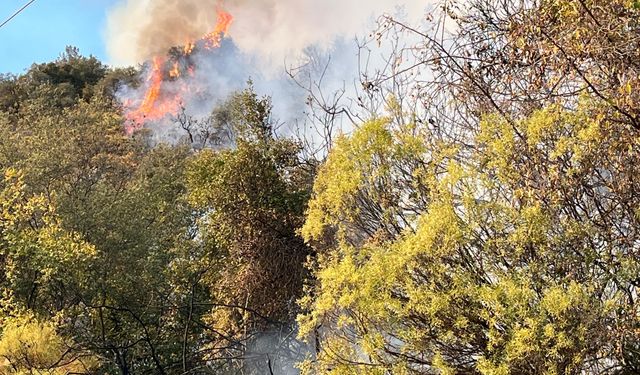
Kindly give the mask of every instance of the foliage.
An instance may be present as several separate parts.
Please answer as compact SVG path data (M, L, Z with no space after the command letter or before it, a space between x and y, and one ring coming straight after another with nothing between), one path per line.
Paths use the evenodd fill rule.
M95 360L88 354L81 355L75 354L72 350L72 343L65 340L56 332L56 327L50 322L40 322L31 317L19 317L17 318L4 319L2 333L0 340L0 357L4 360L0 367L0 374L47 374L51 375L75 373L88 373L95 364Z
M333 124L323 124L327 139L316 142L331 148L322 162L302 157L316 152L282 135L272 113L271 98L259 96L250 84L199 120L182 113L175 120L190 139L177 145L152 144L143 132L126 136L117 91L122 84L138 85L136 69L112 69L70 47L55 62L33 65L24 75L0 77L0 277L0 374L121 373L273 373L271 354L295 356L312 347L299 367L303 374L632 374L640 372L640 323L637 310L640 231L640 147L638 101L638 3L625 0L586 0L556 1L456 0L442 2L419 28L385 15L363 49L379 42L389 54L379 70L364 72L356 109L324 105L330 120L346 113L355 124L350 134L330 134ZM294 339L298 330L307 347Z
M83 282L82 276L89 264L96 256L95 248L83 241L77 233L67 231L63 228L54 208L46 204L43 196L27 196L22 173L14 169L7 169L4 176L3 189L0 193L0 256L3 274L0 286L5 301L9 301L27 308L45 306L50 309L67 303L63 295L64 289L72 284ZM3 303L0 308L8 313L17 306Z
M85 57L81 56L78 49L73 47L67 47L65 52L54 62L33 65L27 73L18 77L12 76L5 76L0 82L0 110L9 113L13 113L19 109L23 102L40 97L42 89L55 89L56 95L50 95L48 99L53 102L59 109L71 106L79 99L89 100L93 95L94 87L99 87L101 82L107 73L107 67L94 57Z
M17 225L5 220L3 259L7 277L1 285L7 296L2 308L8 311L25 308L40 319L59 318L62 322L57 329L78 343L74 351L90 351L98 357L100 371L129 373L153 369L160 372L171 366L177 367L196 355L182 350L187 309L183 304L190 297L180 290L189 289L188 280L173 274L174 265L187 249L196 246L189 230L192 223L191 209L184 198L183 167L191 152L183 147L159 147L152 149L124 134L119 105L110 94L118 79L129 76L121 71L100 72L101 80L97 81L79 73L84 65L93 66L90 59L70 55L53 64L75 77L77 73L87 95L67 97L62 87L71 77L59 72L62 82L53 83L45 79L29 97L16 97L20 105L0 114L0 165L13 176L12 170L20 168L15 181L6 186L20 186L6 191L1 203L7 213L25 205ZM26 75L15 80L19 85L40 76L42 67L36 66ZM190 330L195 337L201 334L202 327L192 326ZM59 99L70 100L61 109Z
M615 333L604 329L613 321L635 327L635 319L619 316L620 308L630 302L627 293L635 281L624 275L636 275L638 264L628 256L632 248L610 235L611 227L599 224L599 220L636 221L632 211L622 212L616 220L611 210L605 218L566 211L582 195L587 205L600 193L614 199L619 195L608 190L610 185L599 185L579 195L576 180L596 182L593 165L611 172L611 181L637 172L619 170L629 165L608 165L603 155L616 154L602 138L603 132L615 131L615 125L599 120L588 121L589 103L576 113L549 108L517 124L516 130L497 117L487 117L476 140L478 146L473 159L462 161L455 152L439 160L442 173L432 174L433 166L425 163L411 170L408 186L421 185L428 197L410 197L394 207L419 207L425 199L428 203L415 216L397 213L390 217L407 223L401 232L381 237L370 231L360 230L364 238L357 241L341 234L352 230L354 219L343 212L365 214L361 211L340 208L346 202L358 202L359 208L382 201L377 197L363 196L361 191L398 189L398 174L391 172L387 180L362 178L363 166L382 161L379 170L392 172L391 165L404 164L403 155L393 155L387 159L361 148L362 140L374 146L379 138L385 141L382 150L390 152L399 139L378 120L364 126L348 138L341 139L320 170L303 233L311 240L331 226L338 235L335 246L319 260L317 296L309 302L310 312L301 318L304 333L312 333L319 327L324 340L318 372L348 363L359 363L366 368L422 373L437 371L492 373L577 373L598 365L602 354L621 344ZM420 147L415 147L413 159L425 159ZM636 143L638 138L618 138L621 144ZM350 174L352 178L333 178ZM546 160L542 171L540 160ZM523 134L522 142L515 133Z
M229 336L221 338L229 348L237 350L236 344L245 340L248 332L285 327L290 330L289 323L297 312L295 301L301 296L303 284L307 275L304 265L310 251L296 231L301 225L310 188L310 167L298 158L299 146L292 141L275 139L271 132L264 103L248 90L231 99L230 108L245 108L231 126L237 136L235 148L227 150L203 150L190 161L186 174L189 200L202 214L197 221L205 247L209 249L204 258L212 268L204 276L204 281L209 287L217 305L208 318L209 322L225 329Z
M112 96L117 87L131 78L129 70L109 70L71 51L54 63L34 66L26 75L2 81L9 87L30 93L24 96L9 94L16 104L0 112L0 165L7 174L0 200L3 277L0 281L3 298L0 307L7 318L25 311L39 321L57 321L55 331L77 343L69 348L68 356L95 354L95 371L124 374L145 372L180 373L196 368L221 368L229 354L242 355L254 334L276 328L289 332L306 274L304 263L310 251L296 232L302 221L313 169L298 158L299 146L288 140L277 140L272 133L269 98L259 98L251 88L233 96L204 123L230 135L213 150L196 151L194 147L145 144L144 137L124 135L119 102Z

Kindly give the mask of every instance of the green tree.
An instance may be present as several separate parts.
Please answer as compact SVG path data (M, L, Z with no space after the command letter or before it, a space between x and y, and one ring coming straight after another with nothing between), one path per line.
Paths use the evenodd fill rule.
M14 298L6 304L11 308L23 306L45 320L58 315L64 323L58 328L77 342L78 347L96 353L103 371L129 373L151 369L161 373L183 361L182 345L184 328L181 322L183 312L181 286L171 272L173 262L190 240L191 210L183 198L183 165L191 151L184 148L159 147L150 149L139 141L124 135L119 105L111 95L120 77L129 78L129 72L100 70L96 60L69 55L50 65L34 67L27 75L16 78L17 84L34 85L29 95L15 98L19 104L0 114L1 131L0 164L4 170L21 169L22 188L26 197L35 196L44 206L56 211L56 225L91 246L94 256L85 262L70 258L71 254L62 256L68 249L55 242L49 246L56 256L18 259L10 264L25 275L5 288ZM37 275L47 274L52 267L60 273L60 279L41 281ZM25 241L37 241L35 233L25 232ZM11 241L7 246L7 252L22 251ZM58 264L67 259L68 272L62 272ZM79 89L70 94L67 89L70 85ZM202 328L192 327L194 336Z
M259 98L252 89L238 93L198 127L213 138L189 145L150 145L143 136L125 136L120 105L112 95L122 82L136 84L132 70L111 70L72 51L52 64L34 65L26 75L4 79L1 85L9 103L0 112L0 168L9 172L19 168L19 184L20 197L9 190L0 200L8 215L21 199L29 209L20 220L20 231L7 229L3 252L3 318L24 313L41 322L56 322L54 331L74 343L74 352L95 355L95 371L113 373L183 373L196 368L214 372L229 354L242 354L248 339L266 329L290 327L306 273L303 264L310 251L295 231L302 223L304 207L310 190L312 168L298 158L299 145L273 137L269 98ZM24 334L38 326L24 322ZM195 149L212 146L219 148L195 153ZM227 367L234 368L241 360L240 356ZM211 225L213 216L221 221ZM83 259L81 251L90 251Z
M22 172L13 169L7 169L2 183L3 189L0 193L0 218L1 246L0 255L2 270L1 286L3 295L2 311L9 313L16 308L33 309L40 312L44 309L58 309L70 302L63 290L83 281L81 277L97 254L95 248L84 241L77 233L65 230L62 225L61 220L54 207L47 204L43 195L31 195L27 192Z
M211 268L203 276L205 282L211 289L214 305L208 320L210 324L223 329L225 333L217 340L229 346L231 351L242 353L243 345L237 345L257 333L279 327L291 328L290 324L297 311L295 300L301 296L307 275L304 264L311 252L296 231L301 226L310 190L312 167L299 158L300 145L289 140L275 138L269 120L268 102L257 97L250 88L232 98L226 107L230 112L231 130L235 135L235 147L227 150L203 150L190 161L186 175L189 200L201 213L198 223L204 244L209 250L205 257Z
M107 76L108 69L95 57L85 57L80 54L78 49L74 47L67 47L64 53L55 61L49 63L35 64L24 74L19 76L5 75L0 80L0 111L12 113L18 110L22 103L31 98L36 98L43 95L40 91L44 88L55 89L56 95L49 95L49 100L56 103L57 107L61 109L73 105L78 99L89 100L93 95L94 88Z

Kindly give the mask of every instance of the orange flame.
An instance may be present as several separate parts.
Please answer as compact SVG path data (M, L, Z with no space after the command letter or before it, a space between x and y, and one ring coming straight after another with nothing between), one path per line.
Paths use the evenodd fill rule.
M224 35L226 35L233 19L231 15L218 7L217 12L217 23L215 29L210 33L204 36L205 44L206 48L216 48L220 46L220 43Z
M137 109L128 113L126 118L135 123L140 124L149 120L156 120L162 118L165 114L177 111L179 103L175 98L168 98L162 95L162 86L164 78L163 72L166 61L164 57L157 56L153 59L151 72L148 80L148 88L141 103Z
M181 74L180 73L178 61L173 64L173 66L169 72L169 76L172 78L176 78L180 77Z
M191 42L187 42L183 48L183 53L186 55L190 55L193 51L195 47L195 43Z
M163 88L166 76L177 79L182 76L179 62L173 62L170 69L166 69L167 57L155 56L152 61L152 65L147 80L147 91L137 108L131 110L131 101L124 102L128 124L125 130L128 135L141 127L143 123L161 119L169 115L176 115L183 102L182 96L190 90L186 84L181 85L177 92L166 92ZM217 11L217 22L213 31L202 38L202 45L207 49L219 48L222 39L227 33L233 19L231 15L218 6ZM196 43L190 42L184 46L183 51L185 56L191 55L196 47ZM194 66L186 66L189 77L194 75Z

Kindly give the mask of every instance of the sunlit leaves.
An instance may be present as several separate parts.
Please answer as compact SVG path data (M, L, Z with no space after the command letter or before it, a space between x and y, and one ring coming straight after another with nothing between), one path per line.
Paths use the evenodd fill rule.
M3 319L2 330L0 334L0 374L6 375L13 374L37 374L60 375L72 373L84 373L91 370L96 364L95 358L86 353L78 353L73 350L73 343L59 335L54 324L46 321L40 321L28 315L14 318Z
M407 133L387 131L384 122L373 122L339 141L318 175L304 233L310 241L329 225L338 235L356 230L352 224L361 207L377 202L374 195L363 195L362 191L396 189L397 166L412 160L432 160L432 164L407 164L416 167L411 176L429 176L429 171L443 171L418 181L428 196L427 203L396 237L365 236L363 241L337 241L320 257L315 298L302 301L310 312L300 318L303 334L313 334L318 327L332 327L324 333L326 342L356 349L353 355L341 356L326 348L316 369L321 374L323 366L338 367L349 361L402 368L407 371L426 372L437 367L443 371L471 371L487 374L519 373L535 369L547 374L576 373L597 361L599 348L616 337L601 328L617 314L613 308L624 300L623 293L609 289L610 280L625 276L604 249L610 249L607 229L585 219L580 212L571 212L574 201L564 194L581 188L583 179L593 180L593 167L616 170L616 161L600 158L603 151L634 140L604 138L616 126L599 116L601 108L597 101L584 100L574 112L552 106L513 123L495 115L483 118L470 159L458 157L466 150L441 144L442 149L411 148L413 155L395 152L394 145L401 145ZM409 206L422 197L413 196L402 202ZM351 180L334 180L332 176L351 176ZM616 195L602 188L597 194ZM375 148L377 138L386 140Z
M96 255L96 249L87 243L76 233L64 230L52 206L48 206L43 196L30 196L26 193L22 173L13 169L8 169L5 174L3 189L0 193L0 225L1 235L0 250L3 260L4 285L0 285L6 295L16 298L16 302L24 306L33 306L39 298L44 306L55 303L53 294L57 283L75 283L80 280L75 279Z

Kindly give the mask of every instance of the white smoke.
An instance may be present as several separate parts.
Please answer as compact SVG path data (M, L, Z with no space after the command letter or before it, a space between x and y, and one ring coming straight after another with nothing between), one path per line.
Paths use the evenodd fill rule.
M164 52L171 47L181 45L199 38L212 30L216 21L216 10L219 5L234 16L229 34L242 52L260 57L262 65L280 68L285 60L295 58L308 46L329 47L336 38L352 38L367 31L372 19L384 13L396 14L401 8L411 21L421 19L429 2L422 0L230 0L223 1L217 0L125 0L110 10L106 30L107 49L112 63L118 65L129 65L143 62L153 56Z
M247 342L246 351L244 357L244 364L243 373L250 375L296 375L300 373L297 366L302 361L315 354L315 349L312 345L296 339L297 330L283 329L285 330L274 330L262 333L256 336Z
M195 63L195 74L174 84L186 83L206 93L184 97L184 106L191 115L206 115L215 106L225 100L229 93L244 88L248 79L252 80L258 94L272 96L274 117L286 125L281 128L280 134L289 136L302 131L305 141L322 141L327 135L317 132L318 127L307 106L310 91L331 103L337 97L334 93L343 93L342 100L356 97L360 86L358 48L355 41L369 35L375 28L375 19L384 14L390 14L411 24L418 23L425 19L426 10L438 0L123 0L109 11L106 34L108 54L113 65L127 65L143 63L158 55L164 55L171 47L180 46L200 38L214 29L219 8L233 15L233 21L220 50L214 54L196 51L191 58ZM186 136L169 118L155 123L145 124L157 141L175 143ZM122 100L139 102L148 87L144 84L138 88L123 88L119 94ZM377 69L376 64L384 65L385 50L377 50L368 62L368 69ZM336 133L351 126L349 119L339 115L331 132ZM297 83L290 79L285 70L293 67L297 74Z

